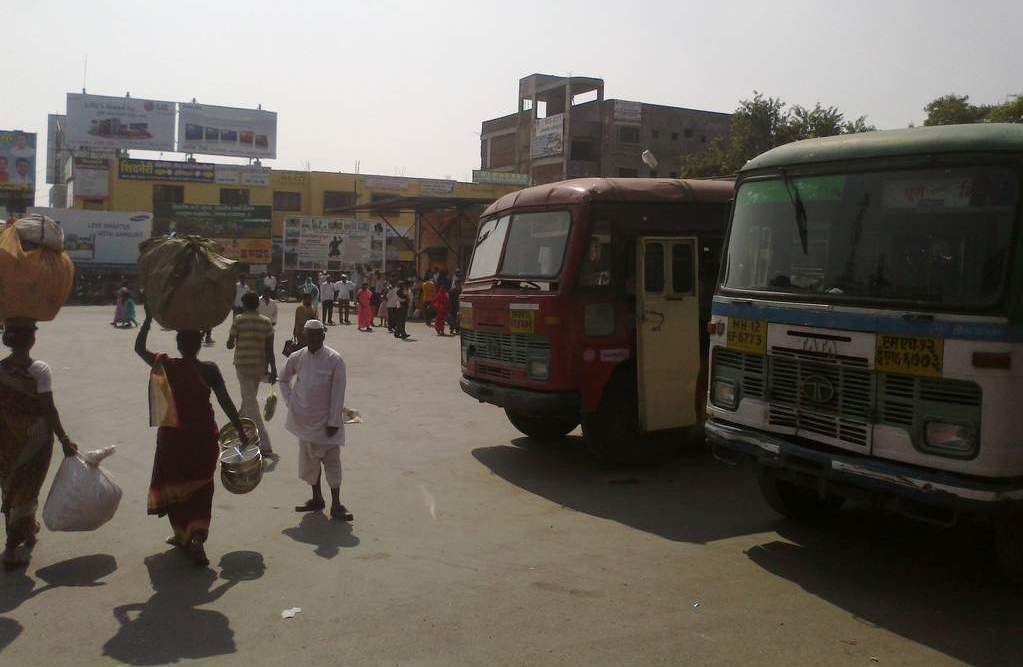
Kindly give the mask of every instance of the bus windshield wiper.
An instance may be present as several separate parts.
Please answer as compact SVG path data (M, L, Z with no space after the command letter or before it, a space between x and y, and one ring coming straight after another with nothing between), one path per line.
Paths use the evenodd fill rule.
M797 187L794 183L791 183L787 172L782 172L784 186L794 208L795 217L795 221L801 244L804 255L808 254L807 213Z
M538 290L543 290L542 286L535 282L527 280L509 279L499 279L498 286L506 286L523 287L523 286Z

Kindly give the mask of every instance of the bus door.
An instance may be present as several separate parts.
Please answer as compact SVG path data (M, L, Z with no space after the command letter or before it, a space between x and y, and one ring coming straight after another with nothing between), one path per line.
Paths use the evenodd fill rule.
M690 426L698 422L695 397L700 369L700 323L697 254L697 238L639 237L637 247L637 275L641 279L637 296L637 371L640 430L646 432Z

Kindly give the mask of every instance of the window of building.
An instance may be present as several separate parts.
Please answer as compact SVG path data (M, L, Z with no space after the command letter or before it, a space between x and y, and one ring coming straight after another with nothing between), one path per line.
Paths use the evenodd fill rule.
M324 191L323 196L323 210L325 214L334 211L341 211L351 208L356 205L356 195L354 192L340 191Z
M684 137L688 139L693 137L694 133L692 129L687 127L684 131Z
M706 135L701 135L701 143L706 143L707 138Z
M397 195L388 193L373 193L370 197L370 203L373 204L383 203L391 201L397 198ZM400 212L387 209L372 209L371 211L374 215L378 215L381 213L390 217L395 217L401 214Z
M178 185L165 185L155 184L153 187L153 203L172 203L179 204L184 203L184 186Z
M671 140L676 142L679 138L679 133L677 132L672 132L671 135Z
M104 199L82 199L82 208L86 210L104 210Z
M573 139L571 145L571 159L582 161L595 161L599 160L599 150L598 145L594 142L589 140Z
M672 172L669 172L669 177L672 178L677 178L678 176L678 172L674 171L670 171Z
M513 133L493 137L490 141L490 152L488 166L490 168L495 168L516 165L516 145L517 135Z
M618 168L618 176L622 178L634 178L638 177L638 170L630 168Z
M652 178L657 178L658 176L658 171L655 169L650 169L649 177Z
M636 144L640 143L640 128L631 126L623 126L619 128L619 141L622 143L629 143Z
M273 209L281 211L301 211L301 193L297 192L277 191L273 191Z
M235 206L249 205L249 189L227 188L220 188L220 202L222 205Z
M660 135L660 131L658 130L651 130L651 138L654 139L658 139Z

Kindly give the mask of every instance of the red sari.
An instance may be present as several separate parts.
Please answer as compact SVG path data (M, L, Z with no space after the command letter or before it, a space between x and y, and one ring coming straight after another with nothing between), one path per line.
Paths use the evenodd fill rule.
M203 380L195 363L158 353L154 366L162 365L170 386L180 427L162 426L158 430L155 458L148 498L148 515L167 515L178 543L186 546L193 537L198 536L205 540L210 526L214 485L213 478L219 458L218 431L210 399L211 389Z
M373 313L371 305L372 293L366 289L362 289L357 293L358 311L358 329L362 330L371 328L373 319Z
M435 317L434 326L438 334L443 334L449 307L449 299L447 291L443 288L439 288L433 299L432 304L435 310Z

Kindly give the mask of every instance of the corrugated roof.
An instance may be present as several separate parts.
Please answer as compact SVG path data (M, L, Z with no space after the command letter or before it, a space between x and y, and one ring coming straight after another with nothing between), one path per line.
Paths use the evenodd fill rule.
M526 188L503 196L487 208L482 215L486 216L514 208L540 206L573 205L597 201L610 202L640 202L663 203L702 202L726 202L733 196L734 184L731 180L697 180L630 178L586 178L562 181Z
M798 141L772 149L748 161L740 171L743 172L797 165L851 160L962 152L1010 152L1023 153L1023 124L990 124L976 124L924 127L861 133Z

